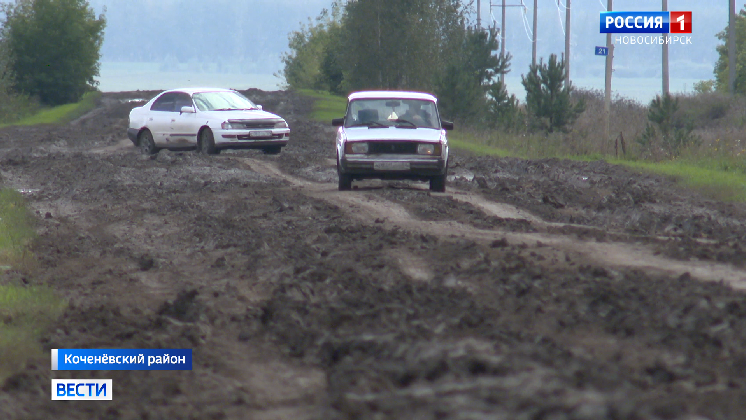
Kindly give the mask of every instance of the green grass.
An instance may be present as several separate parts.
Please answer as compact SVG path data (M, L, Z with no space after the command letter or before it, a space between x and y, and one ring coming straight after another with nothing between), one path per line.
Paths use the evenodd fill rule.
M697 190L711 198L724 201L746 202L746 170L743 162L736 162L731 158L721 158L688 156L684 159L658 162L641 161L620 159L594 154L587 154L569 155L565 153L558 153L559 149L548 147L543 150L532 150L536 145L527 146L528 154L519 147L515 147L510 150L483 143L481 138L472 133L466 132L453 132L449 137L449 143L453 148L484 156L530 158L546 158L553 157L572 160L589 161L603 159L612 164L624 166L636 171L671 176L683 185ZM525 142L536 142L536 139L526 138Z
M27 253L27 246L35 235L31 222L32 220L25 206L24 200L21 194L14 190L8 189L0 190L0 265L11 265L21 263Z
M337 96L324 92L303 89L299 93L314 99L313 110L311 114L311 118L317 121L330 123L333 118L339 118L344 117L346 110L346 98L341 96Z
M746 174L740 171L734 170L719 169L707 167L710 163L709 159L704 161L689 161L681 160L658 162L633 161L614 159L609 159L610 163L622 165L635 170L671 176L675 178L684 185L698 190L708 197L723 201L746 202Z
M47 326L60 315L66 306L65 302L59 298L47 287L29 287L17 285L0 284L0 384L8 377L24 367L27 360L42 354L39 338ZM0 270L6 271L11 268L29 267L34 258L28 250L28 246L35 236L31 217L26 209L23 197L16 191L3 188L0 192Z
M467 135L455 131L448 134L448 140L449 146L460 150L464 150L477 155L501 157L523 157L500 148L476 142Z
M71 121L83 115L87 112L94 109L100 96L100 92L91 92L85 94L79 102L71 104L67 104L53 107L42 108L36 113L13 123L8 123L0 125L0 127L18 125L25 126L43 124L63 124Z

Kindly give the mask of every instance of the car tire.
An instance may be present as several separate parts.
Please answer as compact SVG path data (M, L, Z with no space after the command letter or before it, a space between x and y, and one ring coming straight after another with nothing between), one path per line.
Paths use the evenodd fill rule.
M273 155L280 154L282 147L280 146L272 146L270 147L266 147L262 149L264 153L264 154Z
M214 155L219 154L220 150L216 148L214 140L214 136L212 130L208 128L204 128L199 134L198 149L202 153L210 155Z
M138 145L140 152L144 155L153 155L158 153L159 149L155 145L152 134L149 130L145 129L139 134L138 139Z
M352 189L352 178L349 174L344 174L341 170L339 162L339 157L337 154L337 161L338 183L338 191L348 191Z
M338 176L338 190L341 191L348 191L352 189L352 178L351 176L347 174L339 173Z
M446 188L447 174L443 174L430 178L430 190L434 192L445 192Z

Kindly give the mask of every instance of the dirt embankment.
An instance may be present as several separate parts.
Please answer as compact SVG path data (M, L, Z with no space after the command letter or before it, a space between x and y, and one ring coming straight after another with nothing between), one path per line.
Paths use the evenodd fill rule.
M105 94L99 109L66 127L7 128L0 131L0 179L3 186L23 190L38 217L37 268L30 273L8 272L0 275L1 283L47 283L71 302L68 311L45 336L44 348L193 348L195 362L192 372L50 372L48 358L36 360L1 386L0 417L9 419L86 418L431 419L746 419L746 313L744 257L746 206L709 201L660 177L638 175L603 162L531 161L474 157L453 152L452 178L447 194L431 194L420 184L367 182L350 192L336 192L333 127L305 119L311 102L288 92L250 91L246 95L290 121L292 142L278 157L245 150L207 157L190 152L162 152L153 158L140 156L125 136L130 99L147 98L155 92ZM50 377L113 378L116 393L112 402L84 404L48 400Z

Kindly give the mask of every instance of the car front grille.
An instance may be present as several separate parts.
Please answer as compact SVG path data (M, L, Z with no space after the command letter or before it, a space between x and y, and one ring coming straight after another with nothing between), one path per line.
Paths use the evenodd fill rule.
M373 141L374 142L368 142L369 146L368 154L417 154L418 144L417 142L385 142L381 141L377 142Z
M284 137L286 135L281 133L282 134L275 134L268 136L255 137L247 135L240 135L236 136L238 140L257 140L276 139L280 139Z
M279 121L275 120L243 120L241 121L231 121L231 124L235 126L239 125L246 129L271 129L275 127L275 124Z

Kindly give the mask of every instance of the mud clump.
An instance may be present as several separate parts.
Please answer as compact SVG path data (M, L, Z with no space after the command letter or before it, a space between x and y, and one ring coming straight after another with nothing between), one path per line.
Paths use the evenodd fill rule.
M171 317L180 321L187 322L194 322L198 320L203 307L196 299L199 293L197 290L184 290L177 295L176 299L171 302L164 302L163 304L157 312L159 315Z

